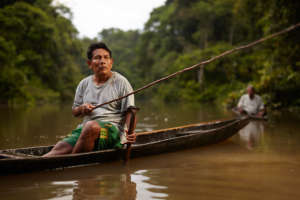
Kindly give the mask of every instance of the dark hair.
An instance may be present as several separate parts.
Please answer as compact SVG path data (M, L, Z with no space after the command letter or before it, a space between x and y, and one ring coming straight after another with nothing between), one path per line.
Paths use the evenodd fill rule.
M110 57L112 58L112 54L111 50L107 47L105 43L101 42L99 42L95 43L90 44L89 48L88 46L87 54L87 57L90 61L92 59L93 55L93 51L96 49L104 49L109 52Z

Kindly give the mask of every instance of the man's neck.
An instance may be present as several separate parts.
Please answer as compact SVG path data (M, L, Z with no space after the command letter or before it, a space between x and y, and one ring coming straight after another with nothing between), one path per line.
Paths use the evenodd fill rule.
M98 75L94 74L93 79L93 80L96 85L100 85L105 83L112 75L112 72L111 72L107 74L102 74Z

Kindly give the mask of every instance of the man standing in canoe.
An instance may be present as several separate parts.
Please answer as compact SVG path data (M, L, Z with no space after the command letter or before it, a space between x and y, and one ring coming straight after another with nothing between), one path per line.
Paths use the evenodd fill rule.
M127 109L132 106L134 106L134 96L131 95L119 101L104 105L95 109L95 106L123 96L133 91L131 86L127 79L118 73L111 70L113 63L111 50L103 43L99 42L90 45L87 52L88 64L89 68L93 71L93 75L91 75L82 80L77 87L73 105L72 108L72 114L76 117L83 117L83 122L68 136L61 141L58 142L51 151L44 155L45 157L73 153L86 152L111 148L121 148L123 143L131 143L135 142L136 136L134 132L131 136L126 134L127 127L129 126L130 122L127 117L125 117Z
M244 114L259 117L263 117L265 114L265 109L264 104L260 96L256 94L255 95L255 90L253 86L251 85L250 84L247 88L247 94L244 94L240 99L238 103L237 109L240 114Z

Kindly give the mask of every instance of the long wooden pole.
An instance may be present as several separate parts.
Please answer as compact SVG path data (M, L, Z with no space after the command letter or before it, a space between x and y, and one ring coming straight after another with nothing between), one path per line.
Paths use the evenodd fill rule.
M136 107L132 107L134 106L127 108L127 112L126 117L128 117L129 122L128 133L126 134L131 135L135 132L134 131L136 126L136 114L139 109ZM127 143L127 145L124 157L124 162L125 164L129 161L131 152L131 143Z
M184 72L192 70L199 67L203 65L203 66L223 57L231 54L237 51L252 47L265 41L291 31L299 27L300 25L300 21L299 23L292 25L287 28L255 41L248 44L237 47L226 51L220 54L209 59L196 64L171 74L160 79L154 81L136 90L121 97L98 105L93 108L95 109L104 105L112 103L116 101L118 101L131 95L135 94L155 85L165 80L167 80L175 76Z

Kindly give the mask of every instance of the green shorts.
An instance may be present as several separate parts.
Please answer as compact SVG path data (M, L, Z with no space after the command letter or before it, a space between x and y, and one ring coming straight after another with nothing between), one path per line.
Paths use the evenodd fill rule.
M95 142L95 145L94 150L100 150L116 148L122 148L122 144L120 142L120 135L119 131L115 126L108 122L104 122L96 120L100 126L101 128L99 136ZM81 127L75 129L65 138L62 140L68 143L72 146L74 147L82 131L83 126L79 126Z

